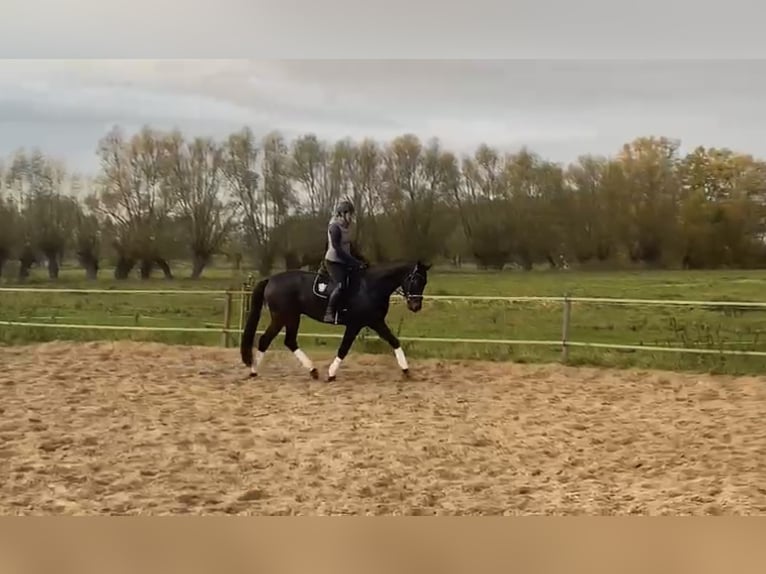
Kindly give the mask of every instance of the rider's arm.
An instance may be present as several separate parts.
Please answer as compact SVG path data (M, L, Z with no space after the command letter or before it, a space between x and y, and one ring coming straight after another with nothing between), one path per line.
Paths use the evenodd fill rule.
M345 264L352 265L359 265L360 261L355 258L344 251L341 244L342 234L338 224L334 225L331 225L329 231L331 243L336 253L343 259Z
M352 241L350 248L351 253L353 257L354 257L364 264L369 266L369 263L362 253L356 248L356 243Z

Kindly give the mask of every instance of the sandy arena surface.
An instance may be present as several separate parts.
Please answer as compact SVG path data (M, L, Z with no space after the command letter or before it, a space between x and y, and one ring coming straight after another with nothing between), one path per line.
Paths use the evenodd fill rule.
M393 355L365 356L352 352L340 370L336 384L310 380L293 356L280 348L267 353L259 379L248 379L236 350L122 342L81 344L57 343L0 349L0 508L1 514L349 514L766 514L766 379L543 366L410 359L414 379L402 381ZM330 361L313 356L323 376Z

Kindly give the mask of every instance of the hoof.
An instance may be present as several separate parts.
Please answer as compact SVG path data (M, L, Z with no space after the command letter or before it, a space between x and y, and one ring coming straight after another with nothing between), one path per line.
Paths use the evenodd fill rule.
M410 378L410 373L409 369L403 369L402 372L402 377L406 379Z
M317 369L315 368L314 368L310 370L310 377L315 380L319 378L319 374Z
M336 376L328 376L326 380L328 382L334 382L336 380Z
M255 378L259 375L258 374L254 372L250 372L249 375L250 378Z

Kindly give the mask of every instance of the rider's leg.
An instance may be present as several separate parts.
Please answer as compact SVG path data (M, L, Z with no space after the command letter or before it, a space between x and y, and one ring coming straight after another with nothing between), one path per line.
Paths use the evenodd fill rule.
M324 322L334 322L337 309L342 296L344 295L344 290L346 286L347 276L347 270L344 264L326 261L326 266L329 273L335 283L335 287L330 295L324 318Z

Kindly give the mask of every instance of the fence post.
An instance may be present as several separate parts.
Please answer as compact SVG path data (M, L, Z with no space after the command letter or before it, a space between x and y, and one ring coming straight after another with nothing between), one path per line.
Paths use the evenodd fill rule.
M568 359L568 341L571 312L571 301L568 292L564 297L563 307L562 328L562 337L561 360L562 363L567 363Z
M226 349L229 345L229 331L231 324L232 296L231 290L227 289L226 291L223 324L223 331L221 337L222 344Z

